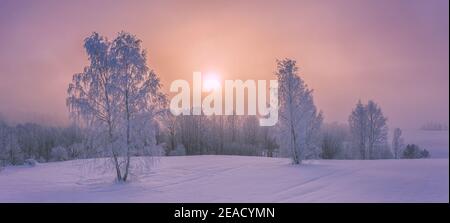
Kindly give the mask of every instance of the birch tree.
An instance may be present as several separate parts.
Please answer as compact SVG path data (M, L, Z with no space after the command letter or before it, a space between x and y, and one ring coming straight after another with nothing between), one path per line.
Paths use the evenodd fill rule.
M388 148L387 133L388 135L387 118L383 114L381 109L376 103L371 100L370 99L366 107L367 107L368 133L368 145L369 159L376 159L385 157L385 153Z
M149 155L143 151L147 151L155 144L154 136L155 122L157 117L164 112L166 98L164 94L160 92L160 80L156 75L146 64L146 52L141 47L141 40L128 33L120 32L112 43L105 38L96 33L85 39L84 47L88 55L89 64L82 73L75 74L68 90L67 104L72 115L83 122L85 127L92 129L94 133L98 134L96 145L105 149L105 154L111 156L115 169L118 181L127 181L129 174L131 157L135 155Z
M277 70L276 75L278 79L279 87L279 99L280 103L279 111L280 119L278 123L278 140L281 148L291 156L294 164L300 164L305 157L311 152L310 149L315 147L313 138L319 134L319 130L322 120L320 113L317 110L313 100L312 92L298 74L298 68L295 60L289 59L285 59L277 61Z
M349 117L349 126L353 144L353 147L359 150L360 158L363 159L367 159L366 155L367 133L367 112L365 106L360 102L362 101L358 101L355 108Z
M387 119L384 115L380 107L374 102L370 100L365 106L359 101L349 117L349 125L354 148L360 151L360 159L368 159L389 158L390 151L389 151L387 139L388 130L387 123Z

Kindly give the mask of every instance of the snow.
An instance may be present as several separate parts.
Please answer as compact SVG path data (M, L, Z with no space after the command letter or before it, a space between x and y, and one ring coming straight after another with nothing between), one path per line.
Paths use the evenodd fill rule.
M179 156L177 157L161 157L153 169L135 176L127 183L115 183L112 171L105 171L101 164L104 160L80 160L40 164L34 167L24 166L7 167L0 174L0 202L449 202L449 159L397 160L320 160L308 161L300 166L291 165L289 159L239 156Z

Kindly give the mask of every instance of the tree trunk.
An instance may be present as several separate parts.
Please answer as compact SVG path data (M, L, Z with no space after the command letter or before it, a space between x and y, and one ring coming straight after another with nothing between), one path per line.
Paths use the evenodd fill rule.
M124 183L126 181L128 176L130 163L130 146L131 142L130 137L130 117L129 104L129 100L128 89L125 93L126 112L127 126L126 133L127 141L127 158L125 172L123 179Z

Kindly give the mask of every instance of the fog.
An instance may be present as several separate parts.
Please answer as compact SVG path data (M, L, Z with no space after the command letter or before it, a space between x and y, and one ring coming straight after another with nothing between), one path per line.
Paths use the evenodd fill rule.
M415 128L430 120L448 124L449 101L449 58L448 1L357 1L247 1L240 3L229 1L63 1L1 1L0 10L0 112L4 118L16 122L34 121L59 125L68 123L68 113L65 103L66 91L73 74L81 71L88 62L82 46L84 38L94 31L113 39L116 33L123 30L133 33L143 40L143 45L148 51L148 63L162 79L164 88L167 92L171 82L176 79L190 80L194 71L215 72L225 79L274 79L275 59L288 57L296 59L302 77L314 92L316 104L324 113L326 122L346 122L350 111L359 99L366 101L372 98L380 105L388 118L390 127Z

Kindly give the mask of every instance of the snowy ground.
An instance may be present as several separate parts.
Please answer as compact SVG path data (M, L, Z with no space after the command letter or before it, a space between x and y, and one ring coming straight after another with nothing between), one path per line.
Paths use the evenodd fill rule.
M0 173L0 202L449 202L449 159L402 160L346 161L332 160L310 161L301 167L290 165L290 159L237 156L189 156L187 157L162 157L156 167L151 171L134 178L131 183L121 184L114 183L112 174L99 172L96 166L100 161L84 160L40 164L34 167L8 167Z

